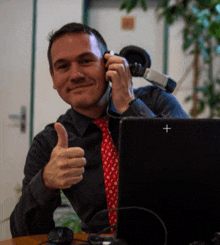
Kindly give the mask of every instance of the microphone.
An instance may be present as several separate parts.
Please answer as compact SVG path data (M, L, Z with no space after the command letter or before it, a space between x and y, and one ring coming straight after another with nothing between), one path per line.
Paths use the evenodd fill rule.
M142 77L144 78L156 86L166 91L167 92L171 93L175 90L176 84L176 82L168 76L158 72L150 68L151 66L151 58L147 51L139 47L131 45L125 47L120 51L119 55L123 57L128 61L130 69L132 76L137 77Z

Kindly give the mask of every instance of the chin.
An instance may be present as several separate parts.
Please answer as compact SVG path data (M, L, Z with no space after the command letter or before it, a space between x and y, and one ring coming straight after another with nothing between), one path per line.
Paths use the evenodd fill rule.
M72 103L70 103L73 108L76 109L74 108L78 109L76 108L81 109L88 109L98 106L98 104L99 100L89 100L87 97L86 99L78 101L72 101Z
M109 95L109 93L107 89L106 88L103 92L99 91L98 91L99 93L98 94L96 89L96 91L91 91L88 93L80 93L70 94L72 95L62 99L66 102L72 106L75 110L79 109L80 110L87 110L104 106L108 101Z

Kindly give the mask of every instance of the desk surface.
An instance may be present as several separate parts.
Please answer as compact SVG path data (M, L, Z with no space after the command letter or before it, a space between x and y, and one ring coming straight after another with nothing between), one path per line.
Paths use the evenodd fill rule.
M21 237L13 238L0 242L0 245L32 245L36 245L42 242L47 241L47 235L45 234L43 235L36 235ZM81 233L75 233L74 236L74 238L82 239L86 240L88 235L89 234ZM76 241L78 242L76 242L72 244L77 244L81 242Z

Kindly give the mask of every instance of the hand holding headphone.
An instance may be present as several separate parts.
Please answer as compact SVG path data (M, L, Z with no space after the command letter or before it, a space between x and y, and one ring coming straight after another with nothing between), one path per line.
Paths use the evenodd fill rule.
M166 75L163 74L158 72L151 69L151 58L147 51L141 48L136 46L131 45L125 47L120 51L119 56L125 57L128 62L130 67L131 75L135 77L142 77L144 78L156 86L166 91L167 92L172 93L174 90L176 86L176 82ZM109 51L106 52L110 53Z

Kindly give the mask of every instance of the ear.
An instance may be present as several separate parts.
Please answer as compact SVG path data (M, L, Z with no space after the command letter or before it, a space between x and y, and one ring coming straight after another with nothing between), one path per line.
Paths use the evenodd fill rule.
M56 89L55 81L54 78L54 74L52 69L50 69L50 73L53 83L53 88Z

